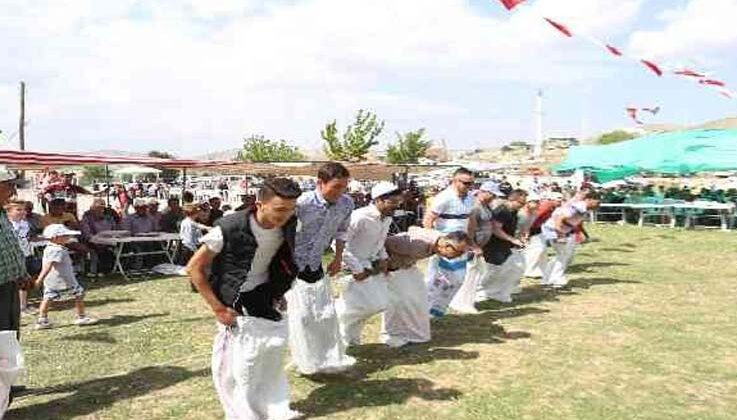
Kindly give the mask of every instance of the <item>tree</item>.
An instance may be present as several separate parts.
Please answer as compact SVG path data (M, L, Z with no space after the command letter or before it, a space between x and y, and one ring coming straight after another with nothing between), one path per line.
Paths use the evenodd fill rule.
M259 135L253 135L244 139L243 149L238 153L238 160L242 160L254 162L272 162L301 161L305 159L304 155L299 151L297 147L289 145L285 140L271 140Z
M106 180L106 174L105 167L100 165L85 165L83 168L83 173L81 179L83 185L88 185L93 183L97 181L102 181Z
M623 141L630 140L637 137L637 135L623 130L616 130L611 132L603 134L598 138L597 142L603 145L617 143Z
M430 146L432 141L423 139L425 131L424 127L414 131L410 131L404 134L396 133L397 139L397 143L390 145L387 150L387 162L394 164L399 164L418 163L419 159L425 156L425 153Z
M344 133L340 137L337 128L337 123L334 119L331 123L326 124L325 129L321 131L321 136L326 143L324 147L324 151L329 158L333 160L344 161L363 161L370 148L380 143L376 139L382 132L386 122L377 120L377 115L371 112L360 109L357 114L354 123L345 128Z
M165 181L170 182L175 180L179 175L179 170L162 167L153 166L157 169L161 170L159 177ZM157 151L155 150L148 153L148 157L163 159L175 159L175 156L167 152Z

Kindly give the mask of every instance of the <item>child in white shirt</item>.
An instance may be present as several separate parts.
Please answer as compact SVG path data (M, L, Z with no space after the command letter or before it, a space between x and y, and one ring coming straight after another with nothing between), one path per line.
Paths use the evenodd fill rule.
M45 248L43 256L43 268L36 281L37 288L43 283L43 299L39 309L39 316L35 329L47 329L52 326L48 319L48 314L52 301L60 300L63 294L72 294L75 298L75 310L77 314L77 318L74 323L79 326L96 324L99 320L86 316L83 299L85 292L81 285L77 281L69 251L65 245L69 243L74 236L79 236L81 232L71 230L60 224L51 224L44 229L43 236L49 241L49 245Z

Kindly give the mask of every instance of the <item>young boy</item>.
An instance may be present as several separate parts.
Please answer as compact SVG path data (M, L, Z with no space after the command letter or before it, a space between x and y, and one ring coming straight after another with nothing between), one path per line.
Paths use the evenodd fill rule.
M42 302L39 309L39 316L35 329L47 329L52 326L48 319L48 313L52 301L59 300L64 292L75 296L75 307L77 318L74 323L79 326L96 324L99 320L86 316L83 302L84 290L78 283L73 270L73 265L67 245L73 237L81 235L81 231L73 231L60 224L51 224L44 229L42 236L51 243L44 249L42 270L36 281L37 288L43 283L44 288Z
M25 202L21 201L12 201L5 206L7 217L10 222L24 256L26 269L30 276L37 276L41 269L41 260L33 256L33 250L31 242L37 239L32 236L31 228L26 219L26 210ZM21 313L25 315L36 315L36 311L28 306L28 292L20 289L19 294L21 309Z

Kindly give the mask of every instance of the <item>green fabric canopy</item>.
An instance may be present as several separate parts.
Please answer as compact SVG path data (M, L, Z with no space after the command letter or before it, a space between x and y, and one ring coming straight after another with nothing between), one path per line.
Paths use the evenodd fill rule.
M565 162L554 168L558 172L582 169L595 174L599 182L604 182L620 179L643 172L666 174L683 174L710 171L737 170L737 130L733 129L723 130L695 130L674 132L641 137L633 140L607 145L584 145L571 148Z

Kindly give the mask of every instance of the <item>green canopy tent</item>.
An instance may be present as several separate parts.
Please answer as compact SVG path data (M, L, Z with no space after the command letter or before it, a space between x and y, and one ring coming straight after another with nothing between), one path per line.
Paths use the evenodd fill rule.
M561 164L554 168L557 173L582 169L595 175L599 182L606 182L645 172L664 174L683 174L729 170L737 170L737 129L725 129L723 130L692 130L645 136L633 140L607 145L584 145L571 148L566 160Z

